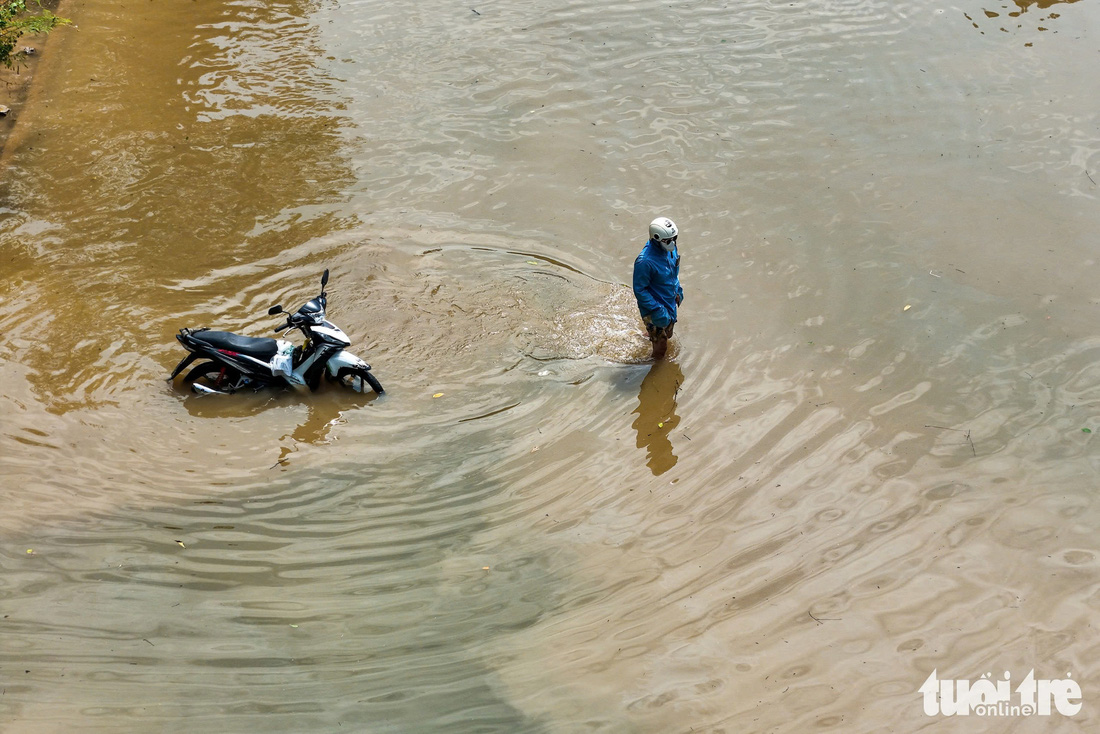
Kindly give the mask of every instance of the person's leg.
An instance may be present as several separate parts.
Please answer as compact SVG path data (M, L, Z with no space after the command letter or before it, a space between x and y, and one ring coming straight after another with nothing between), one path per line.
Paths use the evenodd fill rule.
M666 353L668 344L668 338L662 333L653 339L653 353L652 358L655 360L659 360L663 359Z
M673 334L675 322L671 322L668 326L661 328L654 328L650 335L653 346L653 360L659 360L663 359L667 351L668 343Z
M668 341L672 335L675 322L671 322L667 327L656 327L647 316L643 320L650 340L653 345L653 352L652 357L655 361L663 359L667 351Z

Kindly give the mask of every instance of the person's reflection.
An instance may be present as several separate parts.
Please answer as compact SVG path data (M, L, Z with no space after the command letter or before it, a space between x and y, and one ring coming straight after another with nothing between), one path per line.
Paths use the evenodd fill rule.
M637 431L637 447L647 449L647 465L656 477L673 468L678 461L668 437L680 420L676 412L676 395L684 379L681 369L674 361L658 361L653 364L640 386L639 404L634 413L638 414L632 426Z

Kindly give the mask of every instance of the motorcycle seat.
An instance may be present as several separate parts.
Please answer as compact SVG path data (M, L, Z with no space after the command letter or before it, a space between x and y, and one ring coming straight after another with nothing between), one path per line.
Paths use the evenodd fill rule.
M195 339L205 342L215 349L229 351L247 355L265 361L269 361L276 355L278 347L276 339L270 338L241 336L230 332L204 330L194 332L190 335Z

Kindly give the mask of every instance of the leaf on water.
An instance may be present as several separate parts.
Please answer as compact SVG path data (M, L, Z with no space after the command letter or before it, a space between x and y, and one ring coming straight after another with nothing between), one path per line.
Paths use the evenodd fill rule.
M175 541L180 547L185 548L186 548L185 544L181 541L179 540L175 540Z
M440 392L433 395L433 398L439 398L443 396L445 394L441 392Z
M1086 433L1087 434L1091 433L1091 429L1087 428L1082 428L1082 432Z
M658 425L659 428L662 428L664 424L663 422L659 422Z
M911 309L911 305L908 304L904 306L903 311L907 311Z
M537 265L540 264L536 261L532 260L528 260L527 263L533 265Z

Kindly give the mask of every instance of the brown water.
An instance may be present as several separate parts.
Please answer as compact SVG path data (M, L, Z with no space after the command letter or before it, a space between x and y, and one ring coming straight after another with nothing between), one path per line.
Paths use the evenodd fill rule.
M1050 732L1096 731L1100 724L1100 448L1100 382L1098 2L906 3L875 2L689 3L265 3L213 2L70 5L80 31L59 30L46 48L32 101L4 155L0 227L0 730L7 732ZM182 353L172 334L198 324L264 336L275 323L265 308L312 298L324 267L332 270L329 311L388 389L378 400L328 388L315 395L192 396L163 380ZM1074 676L1085 706L1076 717L927 718L917 689L935 668L941 678ZM648 221L661 212L680 224L686 299L668 363L651 365L627 282Z

